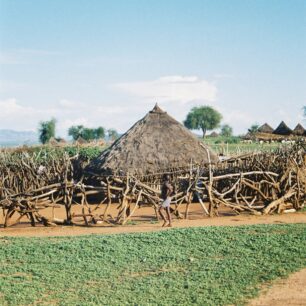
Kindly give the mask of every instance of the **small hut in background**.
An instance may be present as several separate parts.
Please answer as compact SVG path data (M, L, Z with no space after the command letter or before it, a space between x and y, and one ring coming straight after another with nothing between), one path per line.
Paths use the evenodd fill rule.
M59 145L59 143L56 139L55 137L51 137L48 142L48 145L55 146Z
M84 145L88 143L88 141L86 141L83 137L79 136L75 142L75 144L80 145Z
M264 124L258 128L258 132L263 133L272 134L274 130L269 124L266 123Z
M209 136L209 137L213 137L214 139L214 137L218 137L219 135L217 132L213 131Z
M68 143L67 142L65 139L61 138L56 138L57 141L59 145L64 146Z
M298 136L302 136L306 135L306 131L303 126L299 123L300 124L296 124L298 125L294 128L293 133Z
M293 131L288 127L284 121L282 121L279 125L273 132L273 134L282 135L287 135L285 136L289 135L288 136L293 134Z

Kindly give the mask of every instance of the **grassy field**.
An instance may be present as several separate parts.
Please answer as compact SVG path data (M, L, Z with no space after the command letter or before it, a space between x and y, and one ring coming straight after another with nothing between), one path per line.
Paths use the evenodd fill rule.
M259 142L247 143L243 143L239 137L230 137L226 138L226 137L219 136L217 137L206 137L203 142L208 145L217 153L222 153L226 155L233 155L247 153L262 151L270 152L275 150L285 145L281 143L277 142L271 143L264 143L260 144Z
M306 226L301 223L291 225L270 225L176 229L160 232L136 234L127 234L100 236L96 235L75 237L27 238L0 238L0 305L6 305L188 305L192 304L211 305L243 304L247 298L255 296L261 284L279 277L283 277L306 266Z

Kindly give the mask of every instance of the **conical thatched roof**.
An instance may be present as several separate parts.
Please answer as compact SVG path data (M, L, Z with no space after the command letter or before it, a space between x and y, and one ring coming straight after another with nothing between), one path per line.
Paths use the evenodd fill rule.
M288 127L284 121L282 121L279 125L274 131L273 134L284 135L291 135L293 133L291 129Z
M214 131L208 136L211 137L217 137L220 135L216 132Z
M209 162L208 151L212 163L219 161L217 155L208 149L201 141L182 125L162 110L156 105L146 116L134 124L129 130L113 143L111 147L105 151L96 159L91 162L86 171L97 175L110 174L117 174L124 175L128 173L143 175L153 173L157 173L164 170L180 167L187 167L191 164L203 164Z
M293 132L295 135L302 136L306 134L306 131L303 126L299 123L294 129Z
M263 133L273 133L274 129L268 124L266 123L264 124L258 128L258 132Z
M55 137L51 137L48 142L49 145L55 146L59 144L57 140L56 141Z
M89 142L82 137L80 135L75 142L76 144L81 145L86 144Z

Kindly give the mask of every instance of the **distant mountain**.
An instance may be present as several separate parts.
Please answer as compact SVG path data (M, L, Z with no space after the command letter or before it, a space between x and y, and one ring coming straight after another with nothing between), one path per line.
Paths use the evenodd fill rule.
M25 145L30 145L37 144L38 142L38 137L37 133L30 131L17 131L5 129L0 129L0 147L9 147Z

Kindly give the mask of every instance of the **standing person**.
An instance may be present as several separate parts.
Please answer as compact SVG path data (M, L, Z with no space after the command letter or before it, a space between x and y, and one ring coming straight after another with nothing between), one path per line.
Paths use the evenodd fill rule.
M173 187L170 183L170 176L165 174L161 192L162 203L159 209L159 213L162 218L164 221L163 225L161 226L165 227L167 225L168 227L172 227L172 223L170 210L171 196L173 192ZM163 208L166 212L166 213L168 220L166 218L163 212ZM168 222L168 226L167 224Z

